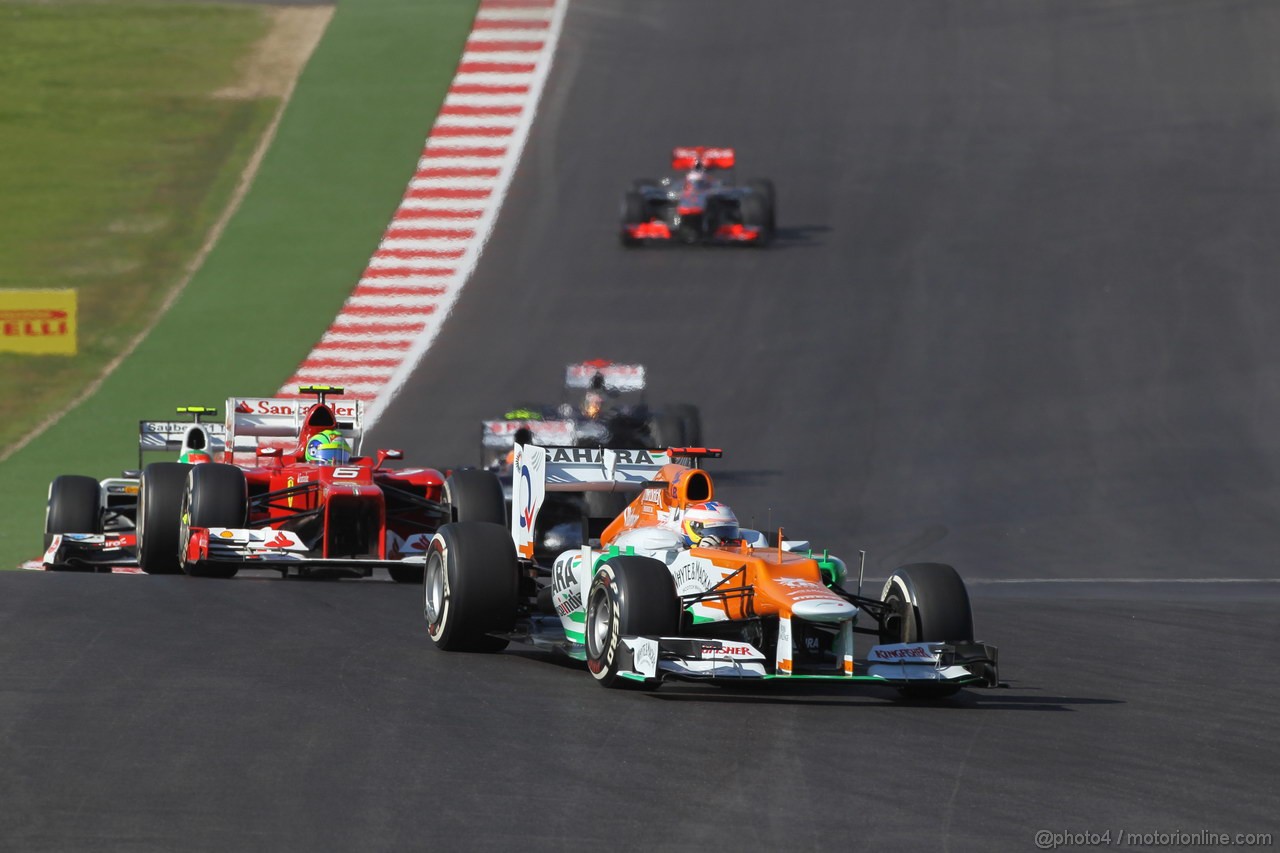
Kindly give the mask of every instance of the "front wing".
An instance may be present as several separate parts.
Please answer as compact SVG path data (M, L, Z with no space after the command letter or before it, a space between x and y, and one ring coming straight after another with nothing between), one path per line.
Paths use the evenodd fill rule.
M69 533L54 535L41 561L42 567L47 570L83 570L108 572L119 569L139 571L137 558L136 535L132 533L104 534L89 534Z
M917 643L874 646L863 659L854 659L851 666L839 660L829 666L787 669L776 666L760 651L749 643L698 638L650 637L622 637L619 646L623 676L638 681L668 678L695 680L719 679L758 680L817 680L879 683L894 686L939 685L998 686L998 650L993 646L981 643Z
M377 567L424 563L420 555L397 560L385 560L373 557L327 558L315 555L296 533L267 527L256 529L212 528L191 527L183 549L187 563L197 565L212 563L235 563L247 568L261 568L286 572L292 568L308 572L316 570L342 570L366 573Z

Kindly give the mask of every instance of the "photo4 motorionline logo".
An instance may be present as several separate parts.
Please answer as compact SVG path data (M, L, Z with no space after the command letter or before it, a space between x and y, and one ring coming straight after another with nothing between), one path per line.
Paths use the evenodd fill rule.
M1176 830L1169 832L1132 832L1121 829L1100 832L1075 832L1043 830L1036 831L1035 846L1043 850L1076 847L1215 847L1269 847L1274 845L1274 833L1236 833L1205 830L1188 831Z

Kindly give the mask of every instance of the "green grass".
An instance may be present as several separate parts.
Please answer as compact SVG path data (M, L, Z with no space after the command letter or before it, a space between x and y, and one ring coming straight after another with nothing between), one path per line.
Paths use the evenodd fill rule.
M259 8L146 2L32 4L0 2L0 220L0 287L76 288L79 292L80 352L75 357L0 355L0 446L9 446L50 413L67 404L152 317L224 205L254 145L279 103L274 99L239 101L209 98L209 93L236 80L238 63L269 24Z
M221 405L225 396L271 393L285 380L328 324L363 269L414 170L423 142L445 93L475 10L476 0L344 0L302 77L256 182L213 253L160 325L93 397L0 467L0 567L10 566L39 552L46 484L60 472L107 476L135 463L137 419L165 415L181 403Z

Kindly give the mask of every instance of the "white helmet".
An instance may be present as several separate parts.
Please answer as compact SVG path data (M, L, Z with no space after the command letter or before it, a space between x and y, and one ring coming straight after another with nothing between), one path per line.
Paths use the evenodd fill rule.
M707 501L688 504L680 518L680 531L684 544L689 547L696 546L710 547L740 538L739 524L735 514L727 505L716 501Z

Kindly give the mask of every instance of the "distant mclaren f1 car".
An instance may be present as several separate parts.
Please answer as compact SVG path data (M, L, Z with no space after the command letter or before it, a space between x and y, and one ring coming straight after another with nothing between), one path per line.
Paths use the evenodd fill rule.
M685 174L658 179L637 179L623 196L621 216L621 242L628 247L659 243L715 243L763 246L772 240L776 225L776 194L772 180L758 179L737 185L733 175L737 155L732 148L684 147L674 149L671 162L673 170Z
M605 687L655 687L665 678L730 681L805 680L895 686L908 696L934 699L965 688L998 685L997 649L975 641L966 586L952 567L932 562L902 566L891 574L878 598L861 595L844 589L845 563L802 542L770 542L759 532L739 528L734 513L721 503L709 473L687 462L720 452L697 448L661 450L517 446L511 524L455 523L442 526L426 553L424 610L430 639L442 650L497 651L513 640L560 651L581 661ZM589 519L588 544L559 553L549 565L537 559L534 538L538 516L549 492L617 490L636 492L634 500L615 519ZM874 641L861 657L855 651L855 636L870 635Z

